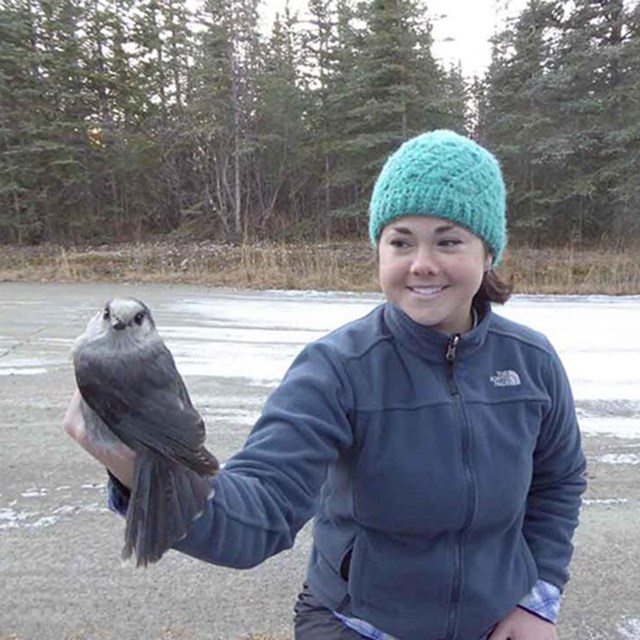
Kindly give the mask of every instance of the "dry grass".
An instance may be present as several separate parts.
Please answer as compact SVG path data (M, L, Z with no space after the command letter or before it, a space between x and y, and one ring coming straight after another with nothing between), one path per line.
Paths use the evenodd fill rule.
M573 247L537 249L526 247L516 247L510 251L506 258L503 273L513 278L518 293L539 294L593 294L626 295L640 294L640 248L577 249Z
M206 242L170 243L165 241L67 249L55 246L27 247L4 246L0 251L0 281L45 281L68 282L91 281L126 281L168 283L184 283L214 286L262 289L376 290L374 252L364 243L349 243L289 245L280 244L231 246Z
M377 291L375 259L372 249L364 242L321 243L315 244L268 244L233 246L204 242L172 242L162 241L64 249L58 246L24 247L3 246L0 250L0 281L53 281L57 282L114 281L197 284L211 286L263 289L295 289ZM517 293L560 294L640 294L640 265L639 252L631 248L579 249L573 247L537 249L525 246L511 248L501 272L513 278Z

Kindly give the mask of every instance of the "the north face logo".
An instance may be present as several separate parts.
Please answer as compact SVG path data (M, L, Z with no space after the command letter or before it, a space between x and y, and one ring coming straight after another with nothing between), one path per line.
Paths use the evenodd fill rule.
M506 370L504 371L497 371L495 375L490 377L491 382L497 387L521 386L521 380L517 372L512 370Z

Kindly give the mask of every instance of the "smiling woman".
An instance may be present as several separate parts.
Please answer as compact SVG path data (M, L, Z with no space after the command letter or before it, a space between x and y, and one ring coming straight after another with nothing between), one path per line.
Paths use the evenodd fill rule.
M388 160L375 186L371 202L370 235L372 242L378 246L380 285L387 298L416 322L447 333L461 333L469 330L486 302L506 302L511 291L491 269L501 261L506 243L505 189L499 165L490 153L450 132L436 131L410 141Z
M433 131L407 141L389 158L375 184L370 205L370 239L378 251L380 283L388 300L365 315L304 346L266 403L245 445L211 481L212 493L200 515L174 549L211 563L234 568L251 568L292 545L307 520L316 519L307 576L295 607L295 637L299 640L370 639L473 640L554 640L561 593L566 583L584 480L585 463L571 390L557 353L543 335L494 313L490 302L504 302L509 292L493 274L506 246L505 188L499 164L489 151L452 131ZM111 506L123 515L130 510L130 489L112 479L109 488ZM80 413L72 403L65 421L67 430L91 452ZM131 477L119 459L100 458L120 479Z
M379 271L380 285L388 300L398 306L414 321L446 333L462 333L471 329L473 324L471 311L473 298L479 290L483 275L490 267L491 255L481 239L460 226L449 224L444 219L425 216L405 216L384 228L379 245Z

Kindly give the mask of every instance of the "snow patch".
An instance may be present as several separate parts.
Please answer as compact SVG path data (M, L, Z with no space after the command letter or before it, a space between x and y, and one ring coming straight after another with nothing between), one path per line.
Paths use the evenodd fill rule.
M626 640L640 640L640 619L629 619L618 625L617 630L621 637Z
M587 436L608 436L625 439L633 439L640 438L640 418L599 417L597 418L584 418L580 420L580 424L581 432Z
M627 465L635 465L640 464L640 456L636 454L606 454L595 458L597 462L601 462L607 464L613 464L618 465L622 464Z
M81 485L82 490L83 489L98 489L102 490L106 487L106 483L88 483Z
M590 506L603 504L605 505L609 505L626 504L629 500L625 498L608 498L606 499L583 499L582 502L583 506Z
M20 495L23 497L41 497L47 495L48 490L45 488L30 488Z
M4 507L0 508L0 530L17 529L43 528L52 526L62 520L72 516L84 513L106 513L110 510L104 506L96 503L85 505L61 505L46 513L32 511L20 510L10 507Z
M0 376L25 375L40 375L45 374L49 371L44 368L31 368L21 369L9 367L7 368L0 368Z
M25 521L28 518L37 514L31 513L33 512L17 511L12 508L0 508L0 530L19 527L21 522Z

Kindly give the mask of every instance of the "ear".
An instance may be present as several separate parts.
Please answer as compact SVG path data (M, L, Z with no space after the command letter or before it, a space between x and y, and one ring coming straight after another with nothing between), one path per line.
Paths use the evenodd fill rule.
M484 267L484 272L486 273L491 270L491 269L493 262L493 255L488 251L485 252Z

